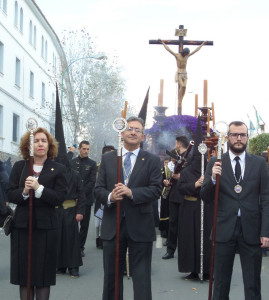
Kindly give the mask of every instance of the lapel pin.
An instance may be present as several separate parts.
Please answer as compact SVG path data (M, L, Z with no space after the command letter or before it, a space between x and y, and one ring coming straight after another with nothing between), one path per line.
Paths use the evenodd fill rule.
M146 159L142 158L143 161Z
M51 168L51 171L54 171L54 168Z

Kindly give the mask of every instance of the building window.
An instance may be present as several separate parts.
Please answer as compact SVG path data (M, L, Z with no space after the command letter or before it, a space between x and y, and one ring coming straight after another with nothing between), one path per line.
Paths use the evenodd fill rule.
M44 38L42 35L41 42L41 57L44 58Z
M36 26L34 26L34 31L33 44L33 45L36 50Z
M13 113L13 129L12 138L13 142L18 142L19 140L19 131L20 117L17 115Z
M18 3L19 2L15 1L14 16L14 25L17 29L18 27Z
M48 44L47 46L47 41L45 41L45 61L47 61L47 50Z
M32 25L32 20L30 20L29 25L29 42L32 46L33 40L32 35L33 31L32 33L33 30Z
M6 14L7 12L7 0L3 0L3 10Z
M30 71L30 97L34 98L34 73Z
M41 104L44 108L45 106L45 83L42 82L42 102Z
M3 67L4 57L4 45L0 40L0 73L4 73Z
M15 78L15 83L19 88L20 86L20 79L21 67L21 63L19 59L17 57L16 59L16 63Z
M3 106L0 105L0 136L3 137Z
M23 33L23 10L24 9L20 8L20 32Z

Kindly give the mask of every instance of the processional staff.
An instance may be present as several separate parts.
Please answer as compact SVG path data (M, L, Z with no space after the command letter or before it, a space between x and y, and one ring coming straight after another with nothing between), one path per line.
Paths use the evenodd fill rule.
M118 137L117 158L117 183L120 183L121 181L122 158L122 152L121 133L126 130L127 125L127 121L123 118L118 118L114 120L113 125L113 129L118 133ZM117 201L116 206L117 204L116 223L116 246L115 267L115 300L119 300L119 248L120 222L121 218L120 213L120 201Z
M28 244L28 263L27 284L27 300L31 300L31 276L32 254L32 231L33 217L32 219L33 213L33 189L30 189L29 194L29 223ZM37 129L38 125L37 121L33 118L29 118L27 121L26 126L27 129L30 133L29 155L29 176L33 176L33 168L34 148L34 137L33 132Z
M219 189L220 176L218 173L216 176L215 194L214 197L214 210L213 219L212 240L211 254L210 267L210 274L209 289L209 293L208 300L211 300L212 298L213 275L214 269L215 244L216 234L217 212L218 207ZM214 129L215 134L219 136L218 143L217 162L221 162L222 147L223 141L228 131L228 125L224 122L219 122L215 124Z
M203 281L203 260L204 252L203 254L204 242L204 237L203 239L204 233L204 203L202 199L201 200L201 215L200 234L200 280ZM201 154L201 176L204 176L204 156L207 151L207 147L205 143L203 142L199 144L198 149L198 150Z

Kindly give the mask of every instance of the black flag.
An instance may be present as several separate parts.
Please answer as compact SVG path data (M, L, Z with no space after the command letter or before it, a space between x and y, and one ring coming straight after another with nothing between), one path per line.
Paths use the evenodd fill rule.
M146 124L147 109L149 97L149 93L150 87L149 87L144 100L143 104L138 116L139 117L143 119Z
M144 121L144 123L146 123L147 109L148 102L149 98L149 91L150 87L149 87L144 100L143 104L139 113L138 117L142 118ZM143 149L143 142L141 142L140 145L141 149Z
M62 119L61 109L60 104L58 90L58 86L56 82L56 103L55 122L55 137L59 144L58 149L58 157L62 157L67 155L65 154L67 154L65 141L64 134Z

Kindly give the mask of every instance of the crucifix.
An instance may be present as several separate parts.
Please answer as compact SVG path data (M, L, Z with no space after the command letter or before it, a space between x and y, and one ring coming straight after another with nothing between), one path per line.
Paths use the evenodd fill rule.
M168 52L169 52L176 58L177 64L177 71L175 79L178 84L178 115L182 115L182 101L185 94L187 82L187 76L186 67L188 58L195 53L200 50L202 46L207 45L213 45L213 41L198 41L184 40L184 36L186 36L187 32L183 25L179 25L179 29L176 29L175 36L177 36L180 38L177 40L149 40L149 44L162 44ZM183 48L183 45L199 45L195 50L191 52L188 48ZM179 49L178 53L172 51L167 45L178 45Z

